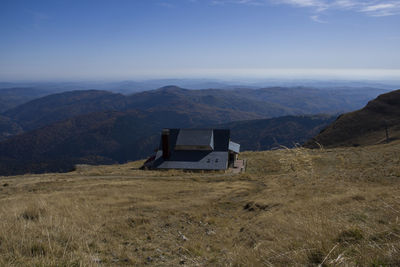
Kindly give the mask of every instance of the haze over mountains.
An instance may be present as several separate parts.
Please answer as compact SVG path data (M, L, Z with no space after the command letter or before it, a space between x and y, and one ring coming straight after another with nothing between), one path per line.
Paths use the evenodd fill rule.
M158 144L159 133L162 128L213 127L232 129L232 138L242 144L242 150L262 150L283 146L291 146L305 142L334 120L337 114L361 108L369 101L387 90L378 88L341 88L319 89L303 87L274 87L257 89L243 88L191 90L173 86L168 86L158 89L127 95L100 90L71 91L52 94L47 90L34 89L30 94L25 94L21 91L14 91L17 96L21 92L21 98L9 94L12 90L0 90L0 95L13 107L3 112L0 118L0 154L0 175L6 175L30 172L67 171L73 169L75 164L106 164L141 159L149 156ZM29 101L36 94L49 94ZM311 114L331 114L317 116ZM23 97L27 99L21 103Z
M128 80L124 81L94 82L89 81L73 82L5 82L0 82L0 89L21 88L32 88L48 92L53 93L77 90L90 90L94 89L111 91L116 93L129 94L150 90L163 87L167 85L174 85L188 89L221 89L250 88L255 89L273 87L306 87L317 88L325 90L336 89L351 89L378 88L388 90L393 90L400 87L400 81L392 80L379 81L357 80L332 80L322 79L318 80L312 79L251 79L228 80L214 79L173 79L156 79L137 81Z

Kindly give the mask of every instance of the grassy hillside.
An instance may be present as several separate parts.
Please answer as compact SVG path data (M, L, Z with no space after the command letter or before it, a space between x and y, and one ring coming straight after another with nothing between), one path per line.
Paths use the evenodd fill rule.
M176 265L199 266L286 266L290 265L315 266L396 266L400 265L400 141L389 145L321 150L299 149L241 153L241 157L247 160L247 172L239 175L220 173L196 173L176 171L155 172L138 170L139 162L120 165L91 167L82 165L74 172L63 174L30 175L2 178L0 192L0 265L36 265L95 266L99 264L128 266L135 265L171 266Z
M370 145L382 143L389 141L400 139L400 90L396 90L379 96L375 99L370 101L363 109L341 115L337 120L330 125L306 144L307 147L318 147L318 143L326 147L353 146L366 145ZM386 135L386 129L388 134L388 141Z

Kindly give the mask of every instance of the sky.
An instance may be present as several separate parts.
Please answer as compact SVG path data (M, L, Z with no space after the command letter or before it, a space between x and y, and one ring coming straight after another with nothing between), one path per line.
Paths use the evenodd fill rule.
M29 80L106 80L162 78L216 78L239 77L275 78L300 78L327 77L331 78L400 79L400 0L176 0L34 0L0 0L0 81Z

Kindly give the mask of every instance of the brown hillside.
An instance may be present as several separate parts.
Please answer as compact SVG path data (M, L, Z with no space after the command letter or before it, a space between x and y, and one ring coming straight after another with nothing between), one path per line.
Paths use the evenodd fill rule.
M318 147L318 143L325 147L353 146L378 144L386 142L386 129L388 130L389 142L400 138L400 89L389 93L383 94L368 103L363 109L349 113L344 114L338 117L338 119L319 134L311 140L306 143L305 147L313 148Z
M239 174L187 172L174 170L162 172L137 170L142 162L134 162L123 165L101 166L79 166L75 172L60 174L27 175L14 177L0 177L0 266L286 266L400 266L400 140L393 143L366 147L313 150L301 148L270 151L241 153L240 157L247 159L247 172Z

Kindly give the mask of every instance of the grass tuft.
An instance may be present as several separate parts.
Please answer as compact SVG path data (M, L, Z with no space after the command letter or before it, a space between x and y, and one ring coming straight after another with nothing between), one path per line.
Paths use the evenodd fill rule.
M30 205L20 214L21 218L32 221L38 221L40 217L44 215L45 211L45 210L36 206Z
M307 254L308 266L319 266L323 261L325 257L324 253L322 251L318 250L314 251L312 251ZM321 266L325 266L327 265L323 265Z
M40 243L35 243L31 245L30 250L30 256L35 257L44 257L46 254L46 250L44 245Z
M350 230L345 230L339 233L338 237L337 237L336 241L343 244L344 243L356 243L360 241L364 238L362 231L359 229L348 229Z

